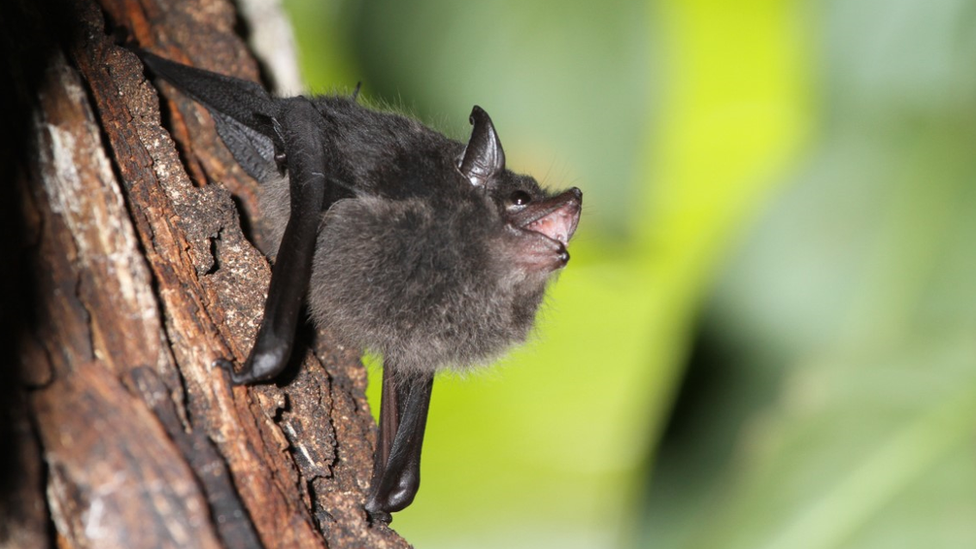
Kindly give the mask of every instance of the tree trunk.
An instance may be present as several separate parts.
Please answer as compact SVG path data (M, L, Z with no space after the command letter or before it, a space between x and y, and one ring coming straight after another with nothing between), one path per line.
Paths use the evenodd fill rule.
M263 547L408 547L388 527L369 527L362 506L369 483L375 428L364 395L366 376L356 350L337 347L327 333L301 332L293 366L279 385L231 387L224 372L210 366L220 356L243 361L257 329L270 274L268 263L243 234L233 194L243 208L252 241L261 242L261 219L254 207L254 185L223 148L204 109L164 87L164 97L146 79L139 58L118 44L129 42L189 64L245 78L257 78L257 67L234 30L239 22L226 0L171 2L163 0L3 0L0 15L6 78L0 99L13 115L2 120L8 139L0 158L5 174L0 225L13 266L3 268L0 348L7 353L1 369L0 547L58 548Z

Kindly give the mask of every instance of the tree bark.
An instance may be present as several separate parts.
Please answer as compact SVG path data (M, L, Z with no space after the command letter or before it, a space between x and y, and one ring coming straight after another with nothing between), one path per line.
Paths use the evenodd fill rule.
M328 334L305 328L289 372L279 384L232 388L222 370L210 367L217 357L244 360L260 320L271 269L251 241L261 243L261 219L254 202L255 186L219 142L206 110L165 87L162 97L146 79L139 59L120 44L127 41L188 64L256 80L259 70L235 30L239 22L226 0L171 2L163 0L4 0L0 13L6 80L0 101L12 113L1 122L12 144L0 152L5 177L0 225L13 265L3 269L0 356L0 436L6 446L0 462L0 547L60 548L261 547L408 547L407 543L386 526L369 527L362 507L370 478L375 429L364 394L366 375L355 350L338 347ZM245 237L234 198L242 209L251 240Z

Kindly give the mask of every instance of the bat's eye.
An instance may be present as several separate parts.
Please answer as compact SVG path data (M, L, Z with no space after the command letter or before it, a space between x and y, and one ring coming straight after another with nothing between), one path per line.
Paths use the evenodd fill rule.
M528 193L524 191L519 190L512 193L509 197L508 201L510 206L524 206L531 202L531 197Z

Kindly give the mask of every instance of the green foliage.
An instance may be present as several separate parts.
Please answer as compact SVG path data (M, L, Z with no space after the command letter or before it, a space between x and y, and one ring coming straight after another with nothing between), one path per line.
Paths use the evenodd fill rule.
M289 0L312 90L347 89L362 79L366 96L412 112L460 139L468 134L467 114L474 103L491 112L514 169L535 174L552 187L579 186L585 191L584 215L568 267L556 284L534 340L493 370L438 380L432 404L420 495L393 525L418 547L976 547L976 462L972 458L976 408L976 245L976 72L976 11L966 2L851 0L811 4L783 1L540 2L419 0L330 3ZM677 391L690 363L689 383L671 417Z

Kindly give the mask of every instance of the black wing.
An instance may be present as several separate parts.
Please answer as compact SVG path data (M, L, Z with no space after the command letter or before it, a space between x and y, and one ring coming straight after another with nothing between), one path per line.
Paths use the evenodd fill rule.
M138 51L139 55L146 66L156 75L166 80L207 108L215 121L219 135L242 168L256 180L264 182L280 174L276 154L284 153L287 149L277 119L281 116L280 100L273 99L259 84L226 76L177 63L144 51Z

